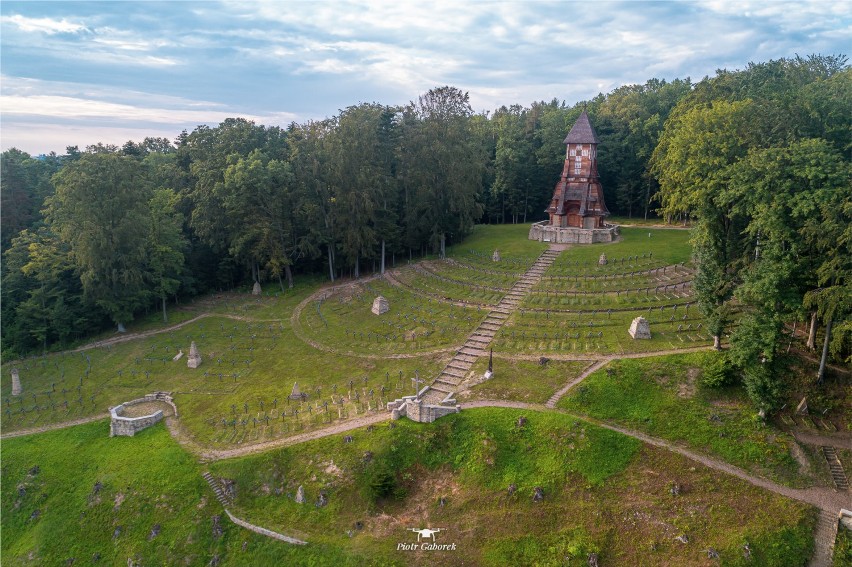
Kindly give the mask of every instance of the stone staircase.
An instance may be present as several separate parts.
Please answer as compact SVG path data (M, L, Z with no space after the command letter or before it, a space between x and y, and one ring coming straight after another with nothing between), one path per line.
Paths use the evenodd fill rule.
M520 303L542 276L559 254L559 250L547 249L521 277L481 323L472 333L454 357L436 378L422 397L428 403L437 404L452 398L457 388L466 378L470 370L479 357L488 355L487 349L494 337L509 317L518 307Z
M209 471L205 471L202 475L205 480L214 492L218 501L226 508L231 504L229 498L225 494L220 485L210 473Z
M815 531L815 545L814 552L808 564L808 567L831 567L833 561L832 557L837 535L838 523L838 516L834 513L821 509L818 521Z
M835 448L831 446L822 446L821 449L823 455L829 467L834 484L838 490L849 490L849 483L842 465L837 456Z

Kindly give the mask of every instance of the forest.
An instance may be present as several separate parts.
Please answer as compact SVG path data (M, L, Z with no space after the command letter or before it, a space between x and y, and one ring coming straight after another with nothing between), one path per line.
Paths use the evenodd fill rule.
M154 137L118 146L67 147L65 155L32 156L13 148L2 153L2 349L5 357L55 349L115 324L120 328L143 313L159 310L167 321L169 304L202 294L258 282L285 291L300 277L355 277L422 254L442 254L446 245L460 242L477 223L527 223L542 219L564 161L563 138L585 107L600 138L599 170L610 212L623 217L693 223L694 258L699 270L696 286L702 312L716 338L731 340L726 364L742 369L751 396L769 408L778 400L775 381L790 324L824 329L826 355L849 360L852 331L852 192L850 188L852 73L844 55L814 55L755 63L694 82L690 78L625 86L571 106L556 99L474 113L467 93L450 86L434 88L403 107L364 102L341 110L335 117L282 127L262 125L238 118L180 133L174 141Z

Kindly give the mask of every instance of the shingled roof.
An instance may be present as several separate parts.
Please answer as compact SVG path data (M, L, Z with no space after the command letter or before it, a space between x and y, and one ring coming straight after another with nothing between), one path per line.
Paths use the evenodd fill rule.
M587 112L584 109L583 111L568 134L563 143L566 144L572 143L579 144L591 143L596 144L600 143L599 139L596 134L590 122Z

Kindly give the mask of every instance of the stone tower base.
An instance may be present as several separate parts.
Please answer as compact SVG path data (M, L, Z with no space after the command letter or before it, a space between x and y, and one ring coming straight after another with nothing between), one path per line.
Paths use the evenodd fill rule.
M607 225L603 228L597 229L588 229L569 227L558 227L550 226L546 220L541 222L532 224L529 234L529 239L543 242L562 243L578 243L582 244L603 243L613 242L619 236L619 229L618 225Z

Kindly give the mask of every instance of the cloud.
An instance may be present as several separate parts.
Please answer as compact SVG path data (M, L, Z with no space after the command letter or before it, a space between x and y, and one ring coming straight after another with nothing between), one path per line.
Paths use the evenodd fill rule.
M42 33L49 35L75 33L86 31L86 26L82 24L68 21L67 19L58 20L49 18L31 18L16 14L11 16L0 16L0 23L8 23L13 25L24 32L31 33L35 32Z

